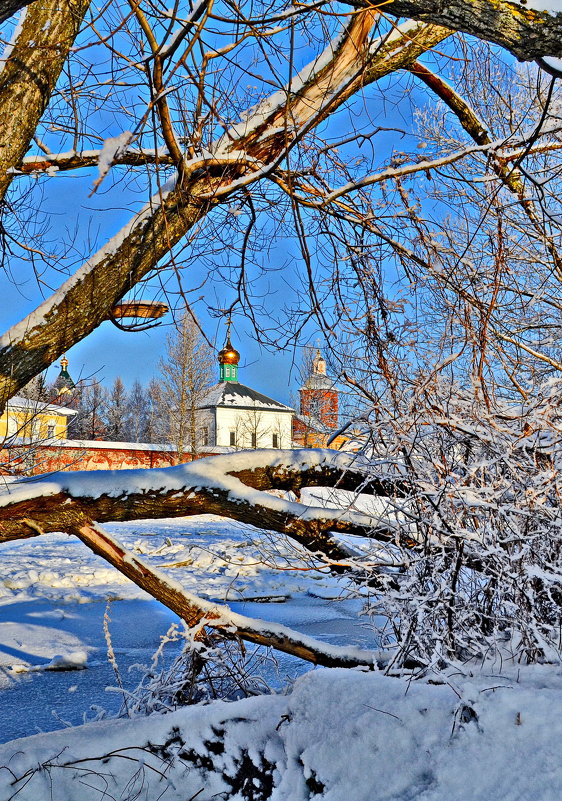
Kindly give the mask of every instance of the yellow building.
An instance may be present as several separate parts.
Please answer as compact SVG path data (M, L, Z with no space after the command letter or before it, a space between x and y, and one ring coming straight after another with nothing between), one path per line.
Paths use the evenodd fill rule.
M0 417L0 443L12 438L20 442L42 442L55 439L68 439L68 424L69 418L76 414L75 410L65 407L40 401L17 396L13 396L8 402L4 411Z

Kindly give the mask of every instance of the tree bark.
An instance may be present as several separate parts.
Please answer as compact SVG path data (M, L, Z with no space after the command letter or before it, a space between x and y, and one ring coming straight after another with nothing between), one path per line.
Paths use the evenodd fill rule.
M36 0L26 10L21 31L0 74L0 201L4 196L14 176L13 170L20 164L31 143L40 119L45 110L89 6L89 0Z
M521 60L531 60L547 56L562 57L562 13L552 14L527 8L522 3L504 0L423 0L394 0L384 5L384 12L400 17L406 17L445 26L457 31L463 32L504 47ZM352 6L365 7L369 5L368 0L352 0Z

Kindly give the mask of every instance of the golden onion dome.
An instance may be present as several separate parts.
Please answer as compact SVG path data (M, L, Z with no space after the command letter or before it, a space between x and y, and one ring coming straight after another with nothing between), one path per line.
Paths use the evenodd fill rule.
M218 358L219 364L225 364L238 365L240 358L240 354L237 350L233 348L230 341L230 337L228 336L224 347L218 354Z

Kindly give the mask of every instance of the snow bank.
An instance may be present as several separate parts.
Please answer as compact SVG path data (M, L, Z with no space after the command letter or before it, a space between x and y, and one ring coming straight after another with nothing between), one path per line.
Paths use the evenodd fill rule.
M189 707L167 715L123 721L104 722L15 741L0 747L0 798L27 801L55 796L59 801L74 801L78 787L87 788L87 799L110 797L181 801L192 797L268 801L475 801L487 799L549 801L559 798L562 776L558 745L562 729L561 677L558 670L544 666L511 678L504 676L453 677L438 686L346 670L318 670L298 679L290 696L264 696L231 703L216 702L206 706ZM48 770L38 768L48 762Z
M86 651L81 650L79 651L74 651L66 655L58 654L54 656L48 663L30 666L22 665L16 665L11 669L17 673L32 672L55 671L81 670L86 668L88 656Z

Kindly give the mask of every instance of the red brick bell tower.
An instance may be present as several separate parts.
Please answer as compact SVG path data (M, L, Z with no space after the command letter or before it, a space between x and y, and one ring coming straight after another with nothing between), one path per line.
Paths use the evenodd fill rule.
M293 436L295 444L307 447L324 447L331 434L338 428L339 408L338 390L334 387L334 381L327 376L326 369L326 363L318 349L312 364L312 371L299 391L300 395L300 405L299 414L294 417Z

